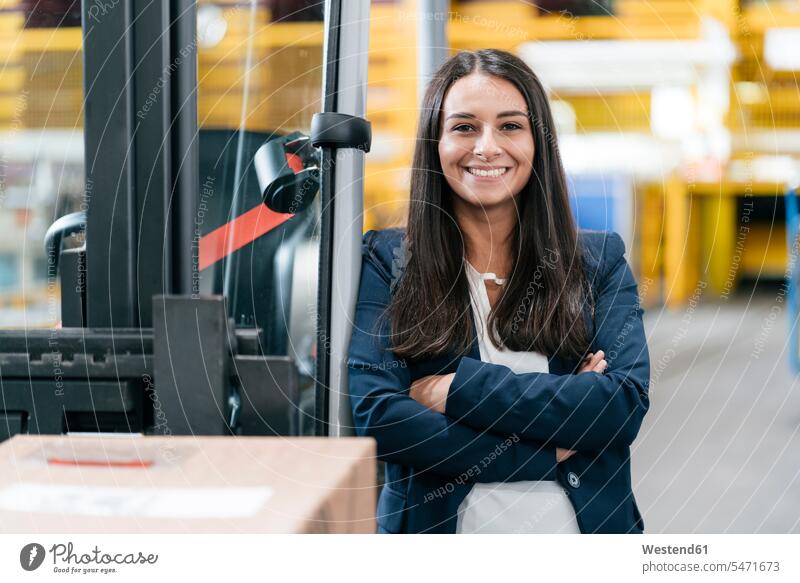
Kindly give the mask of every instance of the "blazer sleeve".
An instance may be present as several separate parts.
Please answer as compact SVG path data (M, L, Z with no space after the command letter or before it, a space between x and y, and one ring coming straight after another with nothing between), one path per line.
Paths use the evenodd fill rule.
M348 357L349 390L355 428L357 435L373 437L377 443L378 457L385 461L412 467L417 471L430 472L450 478L460 478L468 482L488 482L556 479L556 462L555 448L525 440L517 436L500 435L468 427L440 413L434 412L409 397L410 373L405 359L398 359L390 348L388 318L383 317L390 298L390 279L380 260L372 255L365 242L356 312Z
M537 439L564 448L579 450L601 450L608 446L630 445L634 441L649 405L648 393L650 368L648 351L635 279L624 256L625 246L618 234L611 233L607 241L595 305L596 334L591 345L605 352L608 366L604 374L592 373L557 375L542 373L514 374L509 368L468 358L461 360L451 385L445 408L446 415L472 427L504 432L515 432L525 438Z

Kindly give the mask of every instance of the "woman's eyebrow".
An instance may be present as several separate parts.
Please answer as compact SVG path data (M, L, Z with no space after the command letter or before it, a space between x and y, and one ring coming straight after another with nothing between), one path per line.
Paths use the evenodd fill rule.
M527 117L527 115L525 112L517 110L509 110L511 111L506 111L502 112L497 115L497 118L506 117L520 116Z
M527 117L527 113L517 110L511 110L507 111L504 111L497 114L497 118L520 116ZM448 115L446 119L447 120L455 118L478 119L476 115L466 112L458 112Z
M447 116L446 120L448 120L454 118L458 118L477 119L477 117L473 114L465 112L457 112Z

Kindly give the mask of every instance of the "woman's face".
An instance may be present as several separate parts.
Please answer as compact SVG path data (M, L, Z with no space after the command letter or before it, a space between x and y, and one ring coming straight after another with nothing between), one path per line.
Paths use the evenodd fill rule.
M533 135L525 99L515 86L507 80L479 73L473 73L456 81L445 95L438 148L441 164L447 183L455 194L463 201L486 208L510 203L526 184L531 174L534 155Z

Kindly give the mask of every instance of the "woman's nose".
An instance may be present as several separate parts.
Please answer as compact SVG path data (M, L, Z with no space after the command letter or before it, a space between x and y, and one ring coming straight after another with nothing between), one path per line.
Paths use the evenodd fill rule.
M474 154L488 160L490 160L502 154L502 151L495 138L494 132L494 128L490 127L487 125L481 133L475 143L474 150Z

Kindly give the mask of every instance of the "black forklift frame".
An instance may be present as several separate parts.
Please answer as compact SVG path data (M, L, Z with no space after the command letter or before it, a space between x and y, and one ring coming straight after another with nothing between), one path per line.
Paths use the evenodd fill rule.
M192 246L192 218L196 212L198 187L196 39L196 8L194 0L169 0L165 2L137 0L117 3L111 10L99 17L93 4L85 1L82 6L84 55L85 149L87 192L91 192L86 229L86 324L90 327L152 327L152 296L159 294L191 294L197 277L193 272L197 250ZM142 237L142 226L163 236Z
M317 315L317 341L315 431L316 435L329 435L330 383L330 343L325 341L329 338L331 323L330 305L332 293L331 267L333 254L333 220L335 209L334 185L335 181L335 150L331 148L323 148L321 154L321 168L328 170L320 172L320 240ZM339 32L341 27L341 3L335 0L330 2L327 17L328 34L326 38L325 55L325 69L323 101L323 112L333 112L337 110L338 63Z

